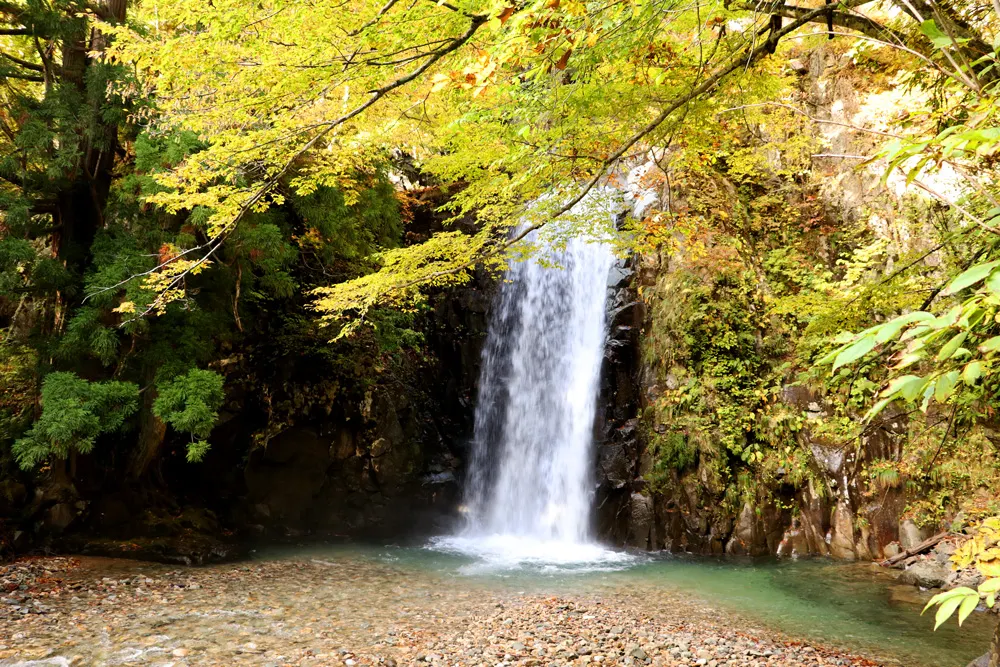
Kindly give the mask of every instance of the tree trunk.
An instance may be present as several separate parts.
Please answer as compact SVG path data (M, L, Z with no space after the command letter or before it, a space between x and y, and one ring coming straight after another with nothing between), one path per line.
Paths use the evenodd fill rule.
M140 480L146 476L153 462L158 458L166 437L167 425L153 413L152 406L157 394L154 387L150 386L144 393L143 403L140 414L140 431L138 440L129 461L128 470L128 478L132 481Z
M71 182L57 197L57 223L60 229L55 239L54 248L58 256L72 269L82 270L85 266L95 234L103 224L103 215L112 182L115 155L118 147L118 125L99 122L100 102L96 101L90 111L96 122L91 134L83 138L83 154L71 177ZM64 40L62 52L61 81L77 89L82 101L86 99L86 71L94 62L92 54L98 54L106 50L109 42L108 36L90 27L85 19L70 19L76 21L74 33ZM124 22L128 0L102 0L102 17L114 22Z

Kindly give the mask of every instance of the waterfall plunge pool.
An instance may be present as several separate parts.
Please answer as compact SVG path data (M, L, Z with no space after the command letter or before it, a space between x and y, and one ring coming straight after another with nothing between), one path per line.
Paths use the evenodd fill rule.
M545 559L544 545L518 549L519 558L498 556L495 547L476 556L466 545L435 543L432 547L343 544L265 550L245 561L194 568L86 557L37 559L13 566L36 571L35 581L26 582L32 598L0 608L0 667L49 667L123 665L224 666L307 665L416 665L420 655L439 657L418 663L430 667L503 663L487 653L499 643L514 647L524 634L552 644L569 634L604 641L622 625L630 643L649 628L685 626L704 637L749 637L771 642L801 642L864 656L879 664L910 667L963 667L987 647L993 619L975 613L960 631L951 623L934 633L930 616L920 616L921 593L868 566L809 560L790 561L692 558L606 551L566 550L561 559ZM823 652L823 661L769 662L774 665L861 665ZM580 665L580 660L535 662L541 667ZM599 666L626 663L625 659L610 659Z
M844 563L821 558L787 559L715 558L614 550L592 543L548 543L500 535L489 538L441 537L424 546L341 546L314 552L352 561L389 564L407 579L422 579L446 590L527 595L596 596L613 602L622 595L654 615L662 605L690 604L712 608L727 623L778 631L789 639L813 642L870 657L883 664L910 667L962 667L986 651L996 617L976 612L960 629L952 622L933 632L933 616L919 614L930 593L896 582L891 572L870 564Z

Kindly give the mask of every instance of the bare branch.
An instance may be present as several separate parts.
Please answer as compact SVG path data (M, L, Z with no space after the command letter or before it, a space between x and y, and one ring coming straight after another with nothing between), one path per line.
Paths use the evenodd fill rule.
M891 37L902 43L904 37L901 33L862 15L832 10L814 19L818 23L826 23L828 18L832 18L832 24L878 38ZM812 11L811 8L785 4L775 4L766 6L766 11L778 14L787 18L798 18ZM733 6L750 11L760 8L750 3L744 2Z
M32 75L25 75L13 73L8 73L0 75L0 79L4 78L21 80L33 82L44 83L45 81L44 77L40 76Z

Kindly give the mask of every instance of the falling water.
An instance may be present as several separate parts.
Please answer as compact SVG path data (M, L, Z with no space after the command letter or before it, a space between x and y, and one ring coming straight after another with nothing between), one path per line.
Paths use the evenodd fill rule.
M615 258L606 244L574 237L563 244L546 244L529 260L511 263L496 300L484 351L475 421L475 436L466 491L468 524L459 535L439 541L440 546L519 563L524 561L571 562L600 560L612 554L592 543L590 512L593 493L592 447L600 371L605 345L607 282Z

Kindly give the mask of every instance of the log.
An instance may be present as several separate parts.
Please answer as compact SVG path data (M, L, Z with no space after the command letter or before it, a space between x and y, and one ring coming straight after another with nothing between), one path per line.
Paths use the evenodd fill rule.
M940 542L949 537L958 535L945 531L923 541L912 548L904 551L890 558L883 560L878 564L888 567L894 565L913 556L924 553L930 550Z

